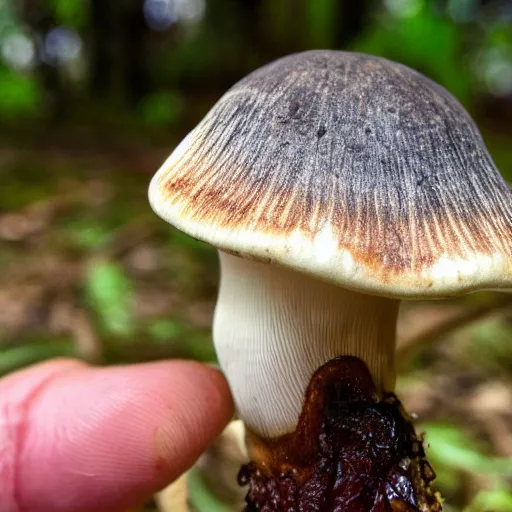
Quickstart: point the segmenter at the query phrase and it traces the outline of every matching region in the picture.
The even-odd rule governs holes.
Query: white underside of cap
[[[498,253],[492,255],[471,251],[464,257],[443,254],[430,265],[419,271],[387,272],[369,267],[363,262],[358,261],[350,251],[340,247],[331,224],[326,222],[314,239],[297,229],[286,236],[281,236],[244,229],[233,230],[198,222],[188,217],[184,206],[179,203],[172,203],[164,198],[160,189],[160,178],[173,162],[166,162],[152,180],[149,189],[149,197],[152,208],[161,217],[180,230],[195,238],[208,243],[220,249],[246,258],[283,266],[350,289],[367,293],[398,298],[444,298],[483,289],[512,289],[512,256]],[[176,158],[174,152],[170,158]],[[179,146],[175,153],[180,153]]]

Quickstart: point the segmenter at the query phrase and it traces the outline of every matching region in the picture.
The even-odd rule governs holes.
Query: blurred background
[[[96,0],[0,0],[0,376],[32,363],[60,355],[75,356],[100,365],[178,357],[215,361],[210,332],[218,275],[216,255],[212,249],[170,228],[150,211],[147,199],[148,180],[177,144],[228,87],[256,67],[285,54],[311,48],[350,49],[388,57],[423,72],[449,89],[473,115],[497,164],[506,179],[512,180],[512,0]],[[484,292],[455,301],[406,304],[400,314],[398,390],[409,410],[417,414],[420,431],[426,429],[431,461],[438,474],[437,484],[447,501],[446,511],[512,511],[512,296]],[[190,476],[190,502],[195,510],[211,512],[231,511],[240,496],[217,479],[218,452]],[[236,473],[237,463],[228,463],[227,475]]]

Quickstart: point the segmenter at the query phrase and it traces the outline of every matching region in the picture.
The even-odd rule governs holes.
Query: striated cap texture
[[[350,288],[393,297],[443,297],[483,288],[512,288],[512,192],[495,167],[470,116],[448,92],[424,76],[400,64],[368,55],[337,51],[313,51],[286,56],[255,71],[231,88],[171,155],[152,180],[149,199],[156,213],[188,234],[234,254],[282,265]]]

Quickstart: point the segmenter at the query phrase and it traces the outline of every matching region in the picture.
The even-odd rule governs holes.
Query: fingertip
[[[168,421],[162,422],[155,433],[155,469],[163,474],[162,487],[178,477],[182,472],[187,470],[197,459],[207,446],[213,442],[215,438],[231,420],[234,410],[233,402],[227,382],[222,373],[216,369],[197,363],[190,363],[186,362],[177,369],[180,378],[176,380],[173,392],[173,407]],[[188,450],[182,449],[188,444]]]
[[[118,510],[148,496],[167,484],[189,468],[229,421],[233,413],[233,404],[226,380],[218,370],[194,362],[172,361],[102,369],[81,368],[50,380],[30,407],[20,461],[20,494],[26,509],[71,510]]]

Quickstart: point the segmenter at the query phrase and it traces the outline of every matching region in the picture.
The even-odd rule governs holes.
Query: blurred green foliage
[[[24,340],[24,343],[18,346],[1,350],[0,367],[0,375],[4,375],[20,368],[48,359],[55,357],[77,357],[78,355],[76,348],[71,339],[63,340],[59,340],[54,337],[48,338],[40,336],[33,340]]]
[[[194,510],[213,512],[231,512],[230,508],[214,497],[210,489],[205,484],[200,474],[197,470],[192,470],[189,476],[189,480],[190,502]]]
[[[428,424],[424,426],[428,434],[428,440],[430,447],[429,452],[429,456],[432,460],[437,462],[436,467],[442,468],[447,472],[450,468],[455,469],[463,468],[465,471],[484,474],[492,476],[500,487],[504,486],[506,480],[512,473],[512,460],[508,458],[500,458],[487,456],[478,450],[478,444],[476,440],[470,439],[460,430],[451,426]]]
[[[0,112],[4,118],[16,120],[16,118],[30,114],[34,114],[40,106],[40,95],[37,82],[28,76],[21,75],[12,70],[4,68],[0,68]]]
[[[0,267],[3,271],[0,290],[16,290],[10,303],[23,304],[18,288],[37,286],[38,302],[29,302],[9,327],[0,326],[0,375],[57,355],[87,357],[70,326],[52,327],[53,309],[66,300],[72,313],[85,311],[104,364],[172,357],[215,361],[209,328],[218,272],[214,250],[167,226],[152,214],[145,196],[150,175],[225,90],[252,69],[282,55],[311,48],[336,48],[366,52],[397,60],[424,73],[450,90],[475,117],[492,155],[503,174],[512,181],[512,4],[504,0],[158,0],[124,0],[118,3],[101,0],[0,0],[0,175],[3,183],[0,201]],[[450,407],[443,408],[445,415],[426,423],[430,453],[440,486],[448,499],[447,510],[511,512],[511,460],[495,455],[459,417],[449,421]],[[409,391],[439,370],[455,377],[474,370],[472,361],[479,360],[478,377],[512,379],[511,327],[509,318],[489,321],[466,332],[463,342],[456,340],[450,353],[426,350],[414,358],[403,381]],[[195,472],[190,481],[194,508],[210,512],[227,510],[212,495]],[[487,484],[473,494],[461,490],[482,476]],[[65,278],[66,268],[77,275]]]
[[[179,137],[192,127],[218,96],[248,71],[283,54],[317,47],[342,48],[375,54],[402,62],[428,75],[451,91],[475,116],[504,175],[512,178],[512,151],[506,137],[509,132],[512,89],[512,35],[510,2],[499,0],[366,0],[359,2],[328,0],[247,0],[128,0],[120,4],[95,0],[55,0],[35,3],[24,0],[14,2],[5,0],[0,6],[0,112],[5,120],[47,123],[51,120],[89,126],[112,133],[135,132],[155,143],[163,142],[165,133]],[[141,135],[144,124],[150,131]]]
[[[132,283],[119,263],[108,261],[103,262],[95,262],[89,267],[85,281],[86,294],[89,299],[92,309],[98,314],[102,326],[109,334],[123,338],[129,338],[134,336],[135,330],[131,305],[133,296]]]
[[[437,471],[437,484],[448,491],[457,487],[457,473],[462,472],[471,475],[480,475],[490,482],[490,490],[480,491],[466,511],[508,512],[511,510],[512,498],[509,482],[512,475],[512,459],[493,457],[486,454],[476,439],[470,439],[461,429],[450,425],[428,424],[423,426],[428,433],[428,442],[430,447],[428,451],[429,459]]]
[[[512,493],[506,488],[502,488],[489,491],[480,491],[475,499],[466,510],[466,512],[508,512],[512,510]]]
[[[83,29],[87,28],[88,19],[90,15],[89,8],[89,2],[82,0],[50,0],[47,4],[47,9],[54,12],[56,20],[61,24],[72,27],[76,29]]]
[[[436,15],[422,0],[388,2],[395,7],[383,15],[382,24],[377,27],[369,27],[360,39],[355,43],[354,48],[360,51],[388,58],[402,62],[421,71],[446,87],[463,103],[467,105],[475,88],[474,77],[468,61],[461,57],[461,45],[464,28],[456,24],[448,17]],[[468,78],[461,81],[461,76]]]

